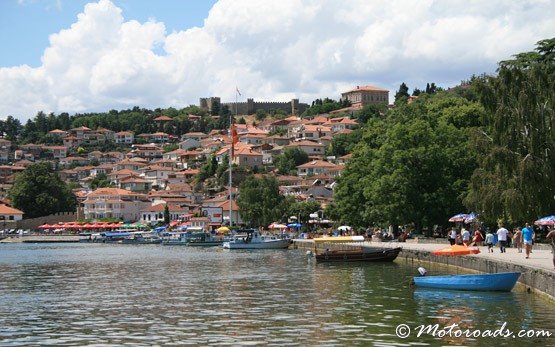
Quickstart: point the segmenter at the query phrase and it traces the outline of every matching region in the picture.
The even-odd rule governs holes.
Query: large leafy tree
[[[289,174],[296,171],[296,167],[305,163],[309,161],[308,154],[299,148],[297,147],[287,147],[282,154],[277,156],[275,160],[275,165],[278,170],[279,174]]]
[[[465,200],[466,206],[479,212],[486,221],[493,223],[500,219],[513,223],[535,220],[538,216],[555,212],[555,38],[538,42],[536,51],[517,54],[514,59],[501,62],[497,75],[478,79],[477,89],[482,103],[487,111],[482,128],[474,134],[473,144],[483,155],[479,157],[479,166],[473,174],[469,192]]]
[[[16,176],[14,183],[8,195],[15,207],[24,211],[26,217],[31,218],[49,215],[53,213],[75,211],[77,203],[76,197],[68,187],[51,168],[50,163],[42,162],[30,166]]]
[[[268,225],[274,221],[280,219],[284,214],[284,197],[280,194],[278,181],[272,176],[264,176],[260,177],[250,176],[239,186],[239,195],[237,202],[240,209],[241,218],[250,225],[255,227]]]
[[[424,95],[411,105],[401,104],[383,120],[371,119],[366,127],[361,141],[357,146],[346,169],[338,181],[339,185],[335,192],[335,202],[330,210],[331,216],[351,225],[363,227],[369,224],[406,224],[413,223],[417,229],[444,223],[449,215],[463,208],[461,195],[466,191],[468,180],[475,166],[475,155],[469,150],[467,133],[477,123],[483,112],[480,106],[460,97],[445,93],[441,93],[433,96]]]

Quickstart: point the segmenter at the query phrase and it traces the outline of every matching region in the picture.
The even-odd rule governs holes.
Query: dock
[[[533,249],[530,259],[526,259],[524,250],[520,253],[514,248],[507,248],[506,253],[500,253],[499,248],[494,247],[494,253],[489,253],[486,246],[478,247],[482,253],[474,255],[457,256],[455,257],[435,256],[430,253],[434,250],[449,245],[442,243],[398,242],[377,242],[365,241],[356,245],[377,248],[389,248],[402,247],[403,249],[397,258],[395,262],[403,262],[407,264],[414,265],[415,269],[421,266],[427,267],[427,263],[438,263],[484,273],[511,272],[522,272],[519,282],[525,286],[527,290],[538,292],[547,296],[550,300],[555,300],[555,271],[553,265],[553,254],[543,245]],[[309,239],[294,239],[292,248],[314,250],[314,242]],[[329,247],[333,249],[334,245],[330,243]]]
[[[25,235],[21,236],[17,235],[18,236],[9,236],[0,240],[0,243],[58,243],[79,242],[80,236],[76,235]]]

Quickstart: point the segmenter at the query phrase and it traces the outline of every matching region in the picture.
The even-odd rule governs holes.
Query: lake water
[[[469,329],[497,329],[505,322],[512,331],[523,329],[546,329],[555,334],[555,304],[534,295],[516,291],[509,293],[476,293],[427,291],[410,287],[409,280],[416,272],[415,268],[401,263],[381,264],[317,264],[301,251],[284,250],[232,251],[215,248],[170,247],[153,245],[52,244],[0,244],[0,345],[150,345],[350,345],[373,346],[443,345],[448,344],[516,346],[529,345],[555,345],[555,338],[492,338],[468,339],[453,337],[412,336],[401,340],[395,333],[397,325],[404,323],[414,330],[418,325],[439,323],[442,327],[454,323]]]

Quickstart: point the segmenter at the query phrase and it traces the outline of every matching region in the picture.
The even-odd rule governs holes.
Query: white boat
[[[274,235],[263,235],[256,231],[247,231],[247,233],[242,235],[238,235],[234,236],[232,240],[223,243],[223,247],[227,249],[285,249],[289,247],[291,240],[287,239],[280,238]]]

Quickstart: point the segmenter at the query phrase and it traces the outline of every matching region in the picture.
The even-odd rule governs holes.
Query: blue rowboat
[[[454,275],[438,276],[427,276],[415,277],[413,278],[415,285],[420,287],[459,290],[484,291],[511,291],[519,277],[521,273],[517,272],[504,272],[506,273],[484,274]]]

